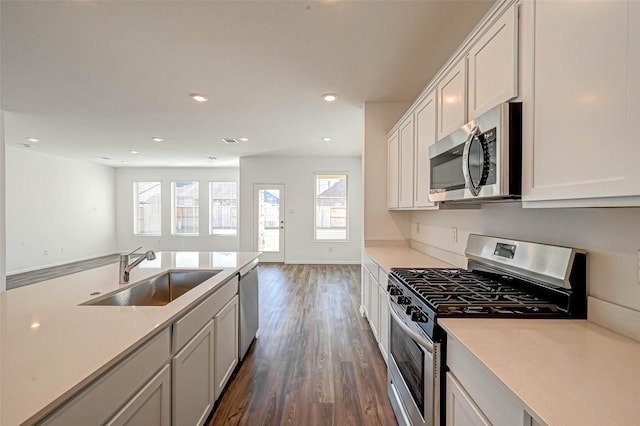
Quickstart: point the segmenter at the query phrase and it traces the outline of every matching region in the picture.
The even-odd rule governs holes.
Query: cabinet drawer
[[[170,338],[168,328],[158,336],[128,357],[119,364],[42,422],[43,425],[61,425],[59,426],[102,424],[114,415],[131,397],[135,393],[170,359]]]
[[[525,411],[513,397],[509,395],[497,378],[463,345],[457,339],[450,337],[447,342],[447,364],[460,385],[479,408],[492,425],[523,425],[525,418]]]
[[[176,352],[183,346],[219,311],[238,293],[238,277],[235,276],[224,284],[212,295],[178,320],[173,325],[173,352]]]
[[[363,252],[362,255],[362,264],[369,272],[373,278],[377,281],[378,281],[378,266],[376,262],[365,252]]]

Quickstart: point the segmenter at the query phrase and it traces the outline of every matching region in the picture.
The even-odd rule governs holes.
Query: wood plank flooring
[[[387,394],[386,367],[366,320],[359,314],[360,294],[360,265],[297,265],[261,264],[259,269],[260,309],[260,324],[259,337],[254,343],[236,376],[229,386],[207,426],[231,425],[397,425]]]

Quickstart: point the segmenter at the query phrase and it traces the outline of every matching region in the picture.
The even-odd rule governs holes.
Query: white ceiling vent
[[[238,144],[239,142],[239,141],[233,138],[223,138],[222,140],[227,144]]]

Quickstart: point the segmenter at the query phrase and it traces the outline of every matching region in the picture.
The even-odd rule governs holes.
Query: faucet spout
[[[124,284],[129,282],[129,278],[131,270],[138,266],[142,261],[147,260],[153,260],[157,257],[153,250],[149,250],[144,254],[139,257],[135,260],[129,264],[129,258],[130,254],[126,254],[120,255],[120,284]]]

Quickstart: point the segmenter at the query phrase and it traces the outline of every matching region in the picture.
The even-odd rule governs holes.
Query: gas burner
[[[403,269],[399,268],[391,270],[391,275],[412,292],[426,305],[427,309],[435,313],[439,316],[519,316],[562,315],[566,310],[542,296],[535,295],[520,287],[520,282],[512,277],[501,274],[486,275],[461,269],[445,268],[419,268]]]

